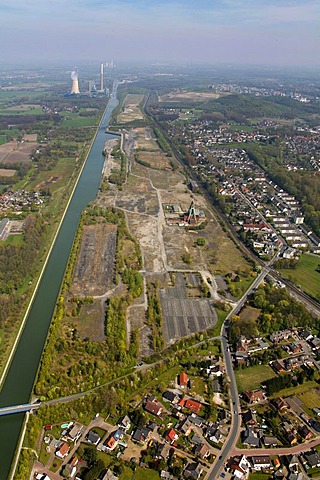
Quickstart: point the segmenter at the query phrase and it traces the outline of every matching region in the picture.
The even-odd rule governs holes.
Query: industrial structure
[[[78,74],[76,70],[75,70],[71,72],[72,85],[70,94],[73,95],[79,95],[80,93],[78,79]]]
[[[104,65],[105,64],[101,63],[100,68],[100,90],[103,91],[104,89]]]

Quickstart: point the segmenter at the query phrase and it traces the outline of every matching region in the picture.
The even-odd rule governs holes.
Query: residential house
[[[188,420],[190,419],[186,417],[180,421],[177,425],[177,429],[186,436],[189,436],[194,426],[190,420]]]
[[[249,404],[257,403],[265,400],[265,393],[260,389],[257,390],[244,392],[243,396]]]
[[[196,446],[194,451],[196,455],[202,458],[206,458],[210,455],[210,451],[207,445],[203,444],[200,444]]]
[[[203,471],[203,470],[200,463],[196,462],[192,462],[188,464],[183,473],[184,477],[186,478],[199,479]]]
[[[271,401],[274,408],[281,413],[285,413],[288,410],[289,406],[287,402],[280,397],[279,397]]]
[[[244,431],[243,438],[243,442],[241,442],[245,445],[247,445],[250,447],[259,447],[260,445],[260,441],[258,437],[258,435],[253,428],[249,427]]]
[[[117,426],[121,429],[126,432],[130,429],[131,425],[131,422],[129,417],[127,416],[129,415],[126,415],[122,417],[118,420]]]
[[[305,425],[299,425],[298,429],[297,430],[298,435],[302,438],[303,442],[304,441],[308,440],[313,437],[313,434],[309,428]]]
[[[306,330],[304,330],[300,333],[300,337],[305,340],[309,342],[314,337],[312,333]]]
[[[256,426],[258,426],[256,418],[256,415],[251,411],[253,410],[249,409],[247,411],[242,413],[242,419],[246,426],[258,427]]]
[[[165,440],[172,445],[178,440],[178,435],[174,429],[169,429],[171,430],[166,431],[164,435]]]
[[[252,466],[254,470],[259,471],[265,469],[270,469],[272,464],[271,465],[271,460],[269,456],[252,456],[250,460],[251,460]]]
[[[144,427],[136,427],[133,432],[132,435],[132,441],[144,444],[146,440],[147,440],[150,433],[150,431],[148,428]]]
[[[206,429],[205,437],[209,440],[214,443],[218,443],[221,441],[222,437],[220,430],[215,426],[211,426]]]
[[[103,475],[102,480],[119,480],[119,476],[118,478],[110,469],[108,469],[104,476]]]
[[[218,377],[213,379],[211,384],[212,386],[212,391],[215,393],[221,393],[222,391],[221,376],[220,378]]]
[[[162,396],[164,400],[166,400],[173,404],[174,404],[178,403],[179,399],[179,398],[176,394],[171,391],[166,391]]]
[[[163,409],[163,406],[159,403],[157,399],[152,400],[154,401],[148,400],[147,403],[144,405],[144,409],[148,412],[156,416],[158,416],[162,413]]]
[[[122,440],[124,436],[124,434],[122,430],[118,429],[110,434],[110,435],[104,443],[104,447],[103,450],[113,451],[118,445],[120,440]]]
[[[291,431],[285,431],[283,435],[285,439],[288,444],[293,445],[297,444],[298,440],[295,434]]]
[[[86,439],[88,442],[93,444],[96,445],[99,443],[100,439],[101,439],[99,435],[95,433],[94,433],[91,429],[87,435],[86,434]]]
[[[68,444],[66,443],[62,443],[62,444],[59,448],[55,453],[56,456],[62,459],[63,459],[68,455],[70,448]]]
[[[271,367],[278,373],[282,373],[286,371],[284,367],[278,360],[275,360],[270,362]]]
[[[198,414],[202,407],[202,404],[190,398],[183,398],[179,403],[180,406],[188,409],[194,413]]]
[[[242,457],[233,457],[230,463],[230,469],[234,474],[235,478],[240,479],[247,475],[249,471],[250,466],[251,466],[245,455],[240,456]]]
[[[320,350],[320,338],[316,337],[315,337],[309,342],[313,350],[318,351],[316,350]]]
[[[182,389],[188,389],[189,379],[186,373],[183,372],[178,375],[178,383]]]
[[[73,442],[77,442],[80,437],[84,427],[83,426],[83,425],[78,424],[74,424],[71,429],[68,433],[67,436],[69,440]]]
[[[188,415],[188,420],[195,426],[201,428],[203,424],[203,418],[199,417],[199,416],[193,413],[190,415]]]
[[[174,479],[173,475],[171,475],[168,471],[164,470],[161,470],[160,474],[160,478],[167,480],[172,480]]]
[[[193,443],[195,445],[199,445],[203,443],[203,438],[200,436],[196,434],[194,434],[191,439],[191,443]]]
[[[72,463],[70,463],[65,466],[65,470],[68,472],[69,476],[69,478],[73,478],[75,475],[77,470],[76,466],[71,464]]]
[[[273,436],[263,436],[263,442],[266,448],[267,447],[277,447],[279,443],[277,438]]]
[[[314,467],[320,468],[320,455],[318,452],[314,451],[310,450],[312,451],[305,452],[303,455],[303,463],[309,466],[309,468],[316,468]]]
[[[289,330],[280,330],[282,331],[273,332],[270,336],[270,340],[271,342],[276,344],[284,340],[287,340],[291,335],[291,331]]]
[[[156,454],[156,458],[161,459],[167,460],[169,458],[171,446],[165,443],[163,444],[159,444],[157,450]]]

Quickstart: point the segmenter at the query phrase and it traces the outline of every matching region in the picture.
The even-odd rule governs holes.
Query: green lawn
[[[64,115],[65,119],[62,123],[63,128],[64,127],[74,127],[93,126],[97,126],[98,123],[97,116],[79,116],[79,114],[75,114],[68,112],[68,113]]]
[[[249,480],[267,480],[272,478],[273,477],[269,474],[259,473],[250,473],[249,478]]]
[[[295,269],[285,269],[279,270],[280,273],[294,282],[295,284],[300,285],[303,290],[310,295],[320,301],[320,272],[315,271],[320,265],[319,257],[314,256],[309,254],[302,254],[298,263]]]
[[[7,137],[6,135],[2,135],[1,133],[0,138],[0,145],[1,145],[7,142]]]
[[[14,235],[9,235],[7,239],[2,243],[5,244],[14,244],[16,245],[23,244],[24,241],[23,236],[22,234],[16,234]]]
[[[135,477],[134,475],[135,480],[159,480],[160,477],[158,472],[154,470],[148,469],[144,469],[140,467],[138,467],[135,473]]]
[[[294,387],[290,387],[282,390],[276,393],[271,397],[274,398],[281,396],[282,397],[287,397],[293,395],[298,396],[312,389],[317,388],[318,384],[316,381],[308,381],[300,385],[298,385]]]
[[[248,390],[252,390],[260,387],[261,383],[262,385],[265,380],[275,377],[276,375],[272,369],[267,365],[256,365],[248,368],[240,369],[235,372],[239,392],[243,392]]]
[[[122,474],[119,476],[120,480],[131,480],[133,477],[133,471],[128,466],[124,465],[124,470]]]

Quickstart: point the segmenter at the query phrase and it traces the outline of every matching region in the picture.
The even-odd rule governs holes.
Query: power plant
[[[75,70],[71,72],[72,85],[70,94],[73,95],[78,95],[80,94],[79,87],[78,78],[78,74],[76,70]]]
[[[100,91],[102,92],[104,89],[104,65],[105,64],[101,63],[100,68]]]

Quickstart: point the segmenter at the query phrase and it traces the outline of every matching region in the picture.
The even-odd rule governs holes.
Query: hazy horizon
[[[118,62],[160,62],[198,64],[216,64],[294,66],[319,66],[320,26],[320,0],[198,0],[197,7],[192,0],[179,1],[137,0],[133,2],[126,0],[71,0],[56,0],[49,4],[42,0],[0,0],[2,49],[1,56],[2,63],[67,63],[73,65],[84,62],[107,61],[113,59]]]

